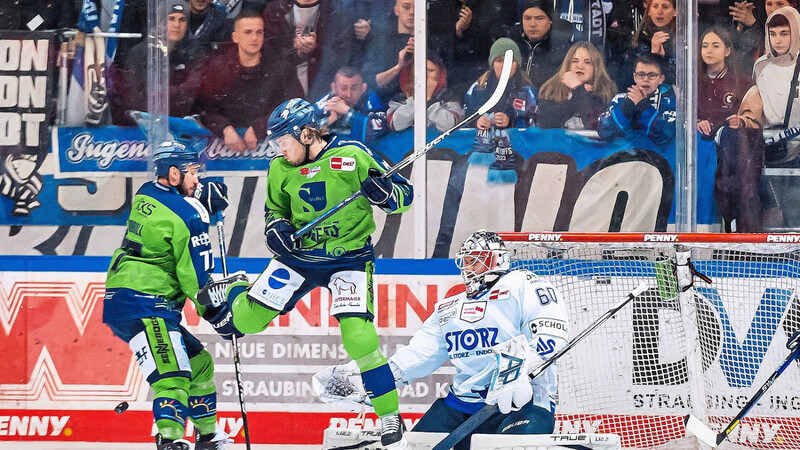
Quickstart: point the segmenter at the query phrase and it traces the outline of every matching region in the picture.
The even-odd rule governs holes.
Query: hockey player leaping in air
[[[213,358],[200,341],[180,325],[183,307],[187,297],[198,303],[198,313],[211,324],[219,334],[228,339],[234,334],[243,336],[232,326],[230,306],[226,303],[202,307],[202,295],[198,292],[209,280],[214,267],[209,229],[209,215],[225,209],[228,204],[225,185],[217,182],[200,183],[202,168],[198,153],[177,142],[164,142],[152,153],[157,180],[145,183],[137,192],[133,201],[122,246],[114,252],[107,275],[103,309],[103,322],[109,326],[115,335],[128,343],[143,374],[154,391],[153,412],[157,429],[156,444],[157,450],[189,450],[189,443],[183,439],[187,419],[191,419],[195,427],[195,450],[220,450],[233,441],[225,433],[216,431],[216,395]]]
[[[440,300],[431,315],[406,345],[388,359],[398,387],[431,374],[449,359],[457,370],[446,398],[436,400],[415,426],[413,431],[450,433],[488,403],[496,403],[500,408],[473,432],[484,434],[548,434],[553,432],[557,375],[556,363],[534,380],[528,380],[527,371],[519,366],[516,373],[522,373],[521,382],[511,390],[497,391],[497,359],[491,348],[508,341],[521,342],[517,355],[527,359],[527,368],[536,367],[565,346],[568,340],[566,308],[561,294],[550,282],[527,270],[509,270],[509,252],[498,234],[482,230],[472,234],[465,240],[456,256],[456,263],[466,284],[466,291]],[[334,400],[343,393],[354,392],[357,386],[347,385],[353,363],[326,369],[315,375],[315,385],[326,390],[319,396],[324,400]],[[472,432],[455,446],[456,450],[468,449]]]
[[[412,187],[406,179],[396,174],[386,179],[380,176],[386,169],[383,163],[360,142],[341,139],[316,126],[312,104],[297,98],[285,102],[273,111],[268,122],[268,138],[279,145],[281,155],[272,160],[267,181],[266,218],[266,244],[275,256],[249,290],[241,293],[233,301],[234,326],[246,334],[264,331],[273,319],[292,310],[300,298],[316,287],[327,287],[331,293],[331,314],[339,320],[344,348],[357,365],[364,384],[382,424],[381,441],[385,448],[403,448],[405,444],[398,404],[398,396],[387,360],[378,347],[378,336],[372,322],[374,311],[373,275],[375,258],[370,236],[376,228],[372,214],[372,204],[389,213],[401,213],[410,207],[413,195]],[[293,237],[294,232],[358,190],[363,196],[319,224],[298,242]],[[238,285],[233,283],[227,292]]]

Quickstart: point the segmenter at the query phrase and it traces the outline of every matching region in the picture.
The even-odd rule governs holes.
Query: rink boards
[[[0,372],[0,441],[58,441],[149,442],[154,431],[151,410],[152,397],[126,344],[114,337],[101,321],[106,258],[66,257],[19,258],[16,262],[5,256],[0,262],[0,322],[3,326],[0,345],[4,360]],[[304,298],[290,315],[280,317],[266,332],[240,340],[251,441],[270,444],[320,444],[325,427],[356,427],[356,413],[320,403],[313,394],[310,377],[321,368],[347,361],[335,320],[328,315],[330,295],[318,289]],[[619,344],[608,354],[621,370],[624,390],[614,391],[619,385],[603,384],[610,375],[599,372],[585,385],[598,383],[598,391],[617,395],[610,402],[595,406],[604,413],[585,414],[591,400],[565,391],[554,433],[618,433],[625,444],[666,442],[683,436],[680,418],[691,409],[691,398],[685,386],[635,385],[630,381],[631,349]],[[377,298],[375,319],[384,352],[390,354],[409,339],[433,310],[436,300],[459,288],[460,279],[449,260],[381,260],[378,264],[375,287]],[[744,424],[732,435],[732,440],[759,448],[799,447],[794,440],[800,433],[800,397],[795,390],[800,371],[792,365],[764,397],[756,419]],[[230,343],[223,340],[187,304],[185,326],[203,341],[215,360],[221,428],[241,437],[242,425],[233,373]],[[408,426],[412,426],[435,398],[445,396],[453,369],[449,365],[401,390],[401,408]],[[593,291],[594,303],[570,306],[570,311],[590,311],[583,317],[571,316],[573,334],[619,299],[604,294],[610,285],[585,281]],[[734,415],[746,401],[751,390],[733,387],[705,396],[713,413]],[[759,385],[784,355],[779,338],[770,343],[748,387]],[[575,348],[575,368],[567,361],[561,365],[562,379],[570,379],[567,370],[577,370],[598,353],[596,344]],[[265,260],[230,260],[231,270],[246,269],[252,282]],[[624,309],[610,325],[622,331],[632,328],[632,311]],[[797,301],[792,294],[771,316],[780,320]],[[743,337],[753,320],[751,316],[731,325]],[[709,371],[709,376],[726,379],[717,362]],[[130,406],[126,413],[116,414],[113,408],[125,400]],[[720,302],[725,303],[725,280],[719,280]],[[375,426],[375,416],[368,414],[365,427]],[[624,281],[634,282],[635,275]]]

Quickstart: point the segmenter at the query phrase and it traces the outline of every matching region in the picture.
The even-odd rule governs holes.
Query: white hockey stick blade
[[[509,80],[513,61],[513,52],[509,48],[504,55],[504,61],[500,77],[498,82],[498,86],[493,93],[489,100],[476,111],[480,114],[484,114],[494,107],[499,101],[505,92],[506,87]]]
[[[718,445],[718,433],[711,429],[699,419],[693,415],[690,414],[685,417],[685,425],[686,431],[697,437],[699,440],[715,449]]]

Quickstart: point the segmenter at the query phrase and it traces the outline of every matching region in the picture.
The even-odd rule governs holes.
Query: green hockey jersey
[[[266,214],[267,222],[275,218],[286,218],[298,229],[360,189],[361,183],[368,175],[368,169],[372,168],[387,171],[383,161],[358,141],[346,140],[333,136],[314,161],[296,167],[281,157],[272,160],[267,181]],[[372,207],[367,199],[361,197],[316,226],[303,237],[302,248],[291,255],[300,262],[310,263],[360,258],[367,256],[372,257],[372,246],[370,236],[376,229]],[[379,207],[388,213],[400,213],[409,209],[413,198],[413,190],[410,182],[396,173],[392,176],[393,190],[392,199]]]
[[[104,322],[110,322],[156,316],[179,321],[185,299],[190,298],[194,301],[199,288],[206,284],[214,267],[211,240],[208,232],[209,224],[208,213],[196,199],[184,196],[175,189],[153,182],[148,182],[141,187],[134,198],[122,246],[114,252],[107,275],[103,317]],[[202,314],[204,308],[198,305],[198,313]]]

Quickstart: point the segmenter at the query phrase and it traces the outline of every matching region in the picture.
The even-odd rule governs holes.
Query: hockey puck
[[[128,409],[129,405],[126,401],[124,401],[120,403],[114,408],[114,411],[118,414],[120,414],[124,412]]]

